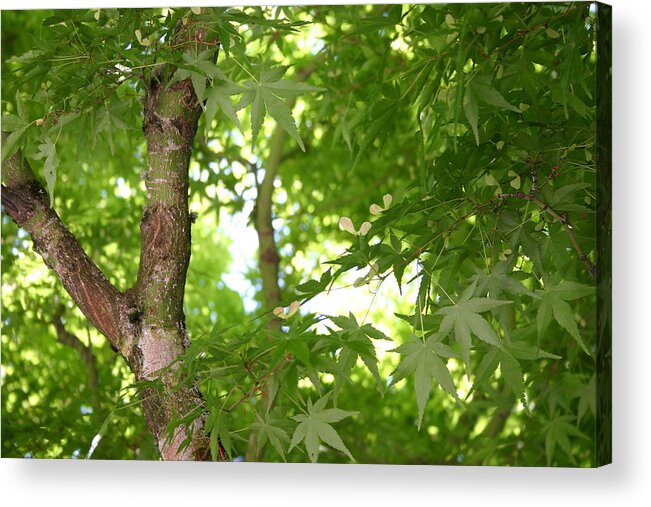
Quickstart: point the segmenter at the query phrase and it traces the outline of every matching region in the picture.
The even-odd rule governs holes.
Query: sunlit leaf
[[[322,441],[331,447],[344,453],[349,459],[354,460],[350,452],[335,429],[330,424],[355,415],[358,413],[334,408],[332,409],[324,409],[329,398],[328,394],[314,404],[308,403],[306,414],[301,414],[291,417],[299,423],[294,432],[289,450],[290,451],[303,440],[309,457],[312,462],[317,462],[319,451],[319,442]]]

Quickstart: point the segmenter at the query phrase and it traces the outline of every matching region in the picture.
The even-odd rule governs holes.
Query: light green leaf
[[[459,348],[469,376],[471,374],[470,365],[471,333],[483,341],[499,349],[508,354],[497,334],[488,322],[479,313],[493,309],[512,302],[508,301],[492,300],[488,298],[472,298],[464,300],[463,294],[458,304],[439,309],[436,313],[445,315],[438,332],[445,337],[453,328]],[[471,294],[467,290],[464,294]]]
[[[569,304],[560,298],[552,298],[552,307],[554,318],[558,323],[562,327],[570,333],[570,334],[577,342],[585,352],[586,354],[591,355],[587,347],[582,339],[572,310]]]
[[[337,364],[340,368],[341,373],[347,375],[354,365],[358,356],[361,359],[376,380],[381,390],[385,385],[380,376],[377,364],[378,362],[374,346],[370,338],[376,339],[391,340],[380,331],[367,324],[360,327],[355,318],[351,313],[349,317],[339,316],[332,316],[328,318],[339,327],[343,330],[332,334],[340,339],[342,348],[339,355]]]
[[[588,348],[582,338],[579,331],[572,308],[567,302],[594,293],[595,289],[594,287],[569,281],[564,281],[554,286],[548,287],[546,291],[538,290],[536,293],[542,296],[537,315],[537,328],[539,337],[542,337],[553,317],[556,322],[572,336],[586,353],[586,354],[591,355]]]
[[[579,398],[578,415],[579,421],[584,416],[588,409],[593,415],[597,415],[596,398],[595,394],[596,390],[596,375],[593,375],[587,384],[584,385],[580,392]]]
[[[335,408],[331,409],[326,409],[322,411],[315,414],[314,417],[326,423],[337,422],[347,417],[350,417],[357,414],[353,412]]]
[[[409,375],[413,373],[418,410],[418,428],[420,428],[424,414],[425,407],[430,395],[432,380],[436,380],[439,385],[457,401],[459,401],[454,382],[446,365],[439,356],[447,353],[450,348],[442,347],[437,341],[439,337],[435,335],[424,342],[416,337],[410,342],[402,345],[395,350],[402,355],[402,359],[393,375],[392,385]]]
[[[46,182],[48,193],[50,197],[50,207],[53,207],[54,195],[54,191],[57,175],[57,168],[59,164],[59,160],[57,154],[55,144],[48,138],[46,138],[45,143],[38,145],[39,153],[34,157],[38,159],[45,158],[43,173]]]
[[[490,310],[492,310],[505,305],[512,304],[512,301],[504,300],[499,300],[487,298],[473,298],[467,301],[469,302],[463,304],[463,307],[471,312],[480,313]]]
[[[475,373],[475,377],[473,383],[473,387],[482,383],[489,378],[489,377],[497,368],[500,362],[500,355],[498,349],[492,348],[482,357],[479,365]]]
[[[299,133],[290,108],[283,99],[306,93],[323,90],[303,84],[280,79],[286,71],[287,67],[275,67],[262,70],[258,81],[245,81],[246,90],[237,106],[238,110],[252,103],[251,119],[252,131],[252,138],[254,143],[262,126],[266,112],[298,143],[301,149],[305,152],[305,147]]]
[[[469,84],[478,99],[487,104],[502,109],[506,109],[517,113],[521,113],[519,109],[508,102],[500,92],[478,80],[474,80]]]
[[[293,418],[300,421],[300,423],[295,430],[289,448],[289,453],[295,447],[303,440],[305,439],[307,432],[307,425],[303,424],[304,421],[298,419],[298,416],[294,416]]]
[[[24,103],[20,92],[16,91],[15,101],[18,115],[25,123],[29,123],[28,113]]]
[[[229,96],[228,89],[218,84],[216,84],[207,91],[207,97],[205,113],[206,131],[210,129],[218,108],[235,123],[239,130],[243,132],[242,126],[236,114],[235,108],[228,97]]]
[[[546,32],[549,37],[553,39],[561,37],[560,36],[560,34],[555,30],[551,28],[547,28]]]
[[[595,287],[570,281],[562,281],[557,285],[549,288],[549,291],[557,295],[562,299],[566,301],[569,301],[595,293]]]
[[[269,115],[275,119],[277,123],[295,139],[300,146],[301,150],[305,151],[305,147],[299,133],[290,109],[287,104],[276,95],[269,91],[264,90],[263,92],[265,106]]]
[[[329,422],[337,422],[344,418],[355,415],[358,413],[337,409],[324,409],[330,397],[330,393],[316,402],[313,406],[308,399],[307,410],[308,414],[298,414],[292,418],[299,423],[294,432],[289,450],[290,451],[303,440],[309,457],[312,462],[317,462],[319,450],[319,442],[321,441],[333,448],[342,452],[352,460],[354,459],[349,450]]]
[[[325,91],[325,88],[311,86],[303,83],[286,80],[278,80],[280,81],[271,82],[264,84],[265,88],[273,91],[275,95],[286,98],[295,97],[303,94],[315,92]]]
[[[480,294],[489,294],[495,298],[504,292],[516,295],[526,295],[532,297],[536,297],[533,293],[520,283],[512,274],[508,274],[503,271],[508,263],[498,263],[490,273],[486,273],[478,268],[476,270],[476,276],[477,284]]]
[[[552,312],[551,299],[547,297],[542,299],[539,306],[536,316],[537,328],[539,339],[543,336],[552,319]]]
[[[557,444],[565,453],[573,464],[576,464],[576,460],[572,451],[572,446],[569,439],[570,436],[586,439],[589,438],[578,430],[573,423],[572,417],[568,416],[561,416],[547,424],[544,430],[546,432],[545,447],[548,466],[551,466]]]
[[[502,353],[500,353],[500,369],[502,377],[506,384],[517,397],[518,398],[524,401],[524,382],[522,369],[518,361],[512,357]]]
[[[190,77],[198,100],[201,104],[205,100],[206,90],[206,77],[200,73],[194,72],[190,72]]]
[[[381,331],[375,328],[370,324],[364,324],[360,329],[368,336],[373,339],[391,341],[391,339]]]
[[[251,429],[257,432],[258,445],[261,447],[266,443],[267,439],[285,462],[286,461],[285,452],[285,445],[290,442],[287,432],[280,426],[281,420],[273,418],[267,414],[264,420],[260,415],[256,414],[257,421],[251,425]]]
[[[2,132],[12,132],[21,128],[28,126],[27,122],[18,116],[13,114],[6,114],[2,116]]]
[[[328,445],[344,453],[352,460],[354,460],[352,455],[338,434],[331,425],[318,420],[314,422],[316,436]]]
[[[513,341],[507,346],[514,358],[528,360],[532,360],[545,358],[552,359],[561,359],[561,356],[550,353],[536,346],[530,345],[529,343],[522,341]]]
[[[475,97],[469,88],[467,88],[464,98],[464,111],[473,132],[477,146],[479,146],[478,119],[478,106],[477,101]]]
[[[454,327],[455,337],[459,346],[461,355],[467,370],[469,377],[471,373],[470,356],[470,351],[472,343],[470,329],[468,325],[459,314],[452,314],[445,317],[454,320]]]
[[[7,158],[15,153],[18,149],[24,135],[27,130],[27,125],[14,131],[6,138],[2,144],[2,162],[4,162]]]
[[[265,114],[265,107],[264,102],[259,93],[255,93],[252,100],[251,115],[252,140],[254,143],[262,126]]]
[[[230,415],[224,411],[219,410],[210,414],[207,419],[206,424],[206,431],[210,431],[210,446],[213,459],[217,459],[219,455],[219,445],[220,441],[224,450],[230,459],[232,457],[233,449],[229,426],[230,426]]]

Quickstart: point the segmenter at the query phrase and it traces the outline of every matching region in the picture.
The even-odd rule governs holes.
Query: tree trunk
[[[189,79],[172,84],[167,90],[164,84],[151,84],[145,98],[144,115],[144,128],[148,151],[148,169],[145,176],[147,195],[141,223],[141,253],[137,283],[123,294],[110,283],[89,257],[50,206],[47,193],[20,152],[8,158],[3,165],[2,204],[15,222],[29,233],[34,243],[34,248],[57,274],[66,290],[87,318],[125,359],[139,381],[161,380],[165,388],[160,391],[153,387],[142,389],[141,398],[144,414],[164,460],[200,460],[209,458],[209,445],[203,429],[203,419],[200,415],[202,403],[199,391],[190,387],[179,387],[177,361],[188,345],[183,304],[186,275],[190,257],[190,219],[188,207],[188,170],[192,146],[201,110]],[[198,414],[190,426],[178,426],[168,439],[170,422],[192,413]]]
[[[258,186],[258,193],[256,199],[254,223],[258,239],[259,270],[262,281],[262,294],[264,309],[270,311],[281,303],[279,280],[279,270],[280,258],[274,236],[273,219],[273,193],[275,180],[282,158],[282,153],[285,137],[285,130],[277,125],[272,136],[270,150],[265,169],[265,175],[262,182]],[[246,462],[261,461],[265,446],[258,446],[257,433],[253,430],[249,435],[245,457]],[[273,330],[280,328],[280,320],[271,314],[267,324],[268,329]],[[260,401],[266,407],[267,403],[264,399]]]
[[[193,142],[201,109],[198,104],[190,80],[175,83],[165,90],[165,84],[152,83],[145,98],[144,113],[144,129],[148,152],[148,167],[144,179],[147,190],[146,201],[141,222],[141,250],[139,270],[133,295],[137,308],[137,334],[133,337],[128,354],[128,361],[138,380],[153,380],[160,377],[164,386],[162,396],[153,388],[146,389],[142,394],[143,409],[150,429],[154,434],[163,459],[191,460],[205,458],[209,453],[203,430],[203,419],[197,418],[191,428],[177,427],[172,439],[168,439],[166,430],[171,420],[201,409],[199,391],[188,388],[175,389],[178,383],[175,363],[188,344],[183,304],[186,277],[191,251],[190,218],[188,206],[188,171]],[[187,436],[191,437],[190,443],[182,452],[177,450]]]

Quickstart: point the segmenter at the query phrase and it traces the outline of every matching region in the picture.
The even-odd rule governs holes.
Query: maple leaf
[[[335,408],[324,409],[331,394],[329,393],[313,404],[308,398],[307,407],[307,413],[295,415],[292,418],[299,423],[294,432],[289,450],[290,451],[302,441],[304,441],[307,452],[310,459],[313,463],[317,461],[320,441],[342,452],[352,460],[354,460],[352,455],[336,431],[330,423],[337,422],[345,418],[358,414],[358,412],[353,412]]]
[[[274,68],[262,70],[257,80],[244,82],[245,90],[237,106],[238,111],[251,103],[251,117],[252,139],[254,143],[267,113],[286,131],[296,140],[302,150],[305,151],[305,147],[298,130],[290,108],[284,99],[297,96],[304,93],[324,90],[323,89],[283,79],[279,79],[286,73],[287,67],[274,67]]]
[[[371,339],[391,340],[380,331],[369,324],[365,324],[360,326],[351,312],[348,317],[340,316],[328,318],[334,323],[343,330],[333,332],[333,334],[341,336],[341,344],[342,348],[339,354],[339,358],[338,365],[344,375],[348,375],[355,363],[358,357],[362,360],[377,382],[381,389],[384,386],[377,367],[378,360],[375,351],[375,347]]]
[[[476,298],[471,297],[476,285],[474,282],[462,295],[458,303],[439,309],[436,314],[445,315],[440,326],[439,333],[443,336],[448,335],[453,328],[457,342],[460,348],[461,356],[466,366],[467,372],[470,377],[470,359],[471,335],[475,335],[483,341],[509,354],[490,324],[480,313],[497,308],[504,305],[513,303],[509,301],[495,300],[488,298]]]
[[[547,288],[547,290],[537,290],[535,293],[542,297],[537,315],[537,327],[539,338],[543,335],[551,322],[552,318],[576,340],[586,354],[591,355],[589,350],[582,338],[577,325],[572,308],[567,302],[585,296],[594,292],[594,287],[569,281],[562,281],[558,285]]]
[[[396,348],[394,352],[399,352],[403,357],[400,363],[392,376],[392,385],[409,375],[413,373],[418,409],[418,429],[420,429],[424,413],[425,406],[429,398],[433,379],[449,394],[459,402],[459,400],[453,380],[450,373],[441,357],[448,358],[456,355],[450,347],[440,342],[441,336],[436,333],[424,341],[416,337],[411,341]]]
[[[576,462],[569,436],[587,439],[588,437],[576,428],[573,418],[569,416],[561,416],[547,423],[544,429],[546,433],[545,446],[547,461],[548,466],[551,466],[554,453],[557,445],[564,451],[569,458],[572,464],[576,466]]]
[[[256,422],[251,425],[251,429],[257,432],[258,445],[261,449],[268,440],[285,462],[286,460],[283,443],[286,443],[290,441],[289,437],[286,431],[281,426],[284,420],[274,417],[267,413],[264,419],[258,414],[256,414]]]
[[[59,164],[55,143],[49,138],[46,138],[44,143],[38,145],[39,153],[34,158],[38,159],[45,158],[43,170],[44,177],[46,181],[47,188],[50,199],[50,207],[53,207],[54,195],[54,190],[57,177],[57,168]]]

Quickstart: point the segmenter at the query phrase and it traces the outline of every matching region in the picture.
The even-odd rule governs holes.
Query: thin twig
[[[579,258],[583,263],[590,274],[596,278],[596,267],[587,257],[578,243],[574,235],[566,213],[559,213],[553,209],[544,201],[537,197],[537,176],[534,168],[531,172],[532,178],[532,186],[530,191],[526,194],[520,191],[500,194],[497,196],[501,199],[513,198],[526,200],[535,204],[543,211],[549,214],[555,220],[562,225],[568,238]]]

